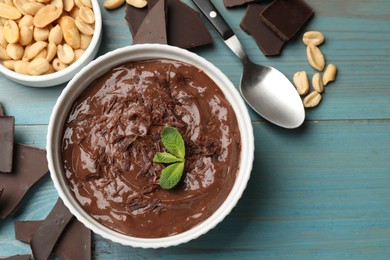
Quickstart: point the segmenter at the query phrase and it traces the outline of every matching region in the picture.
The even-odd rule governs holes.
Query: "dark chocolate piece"
[[[166,0],[159,0],[148,13],[144,19],[137,32],[133,40],[133,44],[152,43],[168,44],[167,38],[166,15]]]
[[[4,116],[4,110],[1,103],[0,104],[0,116]]]
[[[80,259],[87,260],[91,259],[91,231],[88,229],[80,222],[76,219],[72,219],[58,240],[54,248],[53,253],[57,256],[61,257],[62,260],[67,260]],[[20,241],[27,243],[30,243],[33,235],[39,227],[44,221],[42,220],[40,221],[16,221],[14,225],[15,229],[15,238]]]
[[[63,203],[60,197],[52,210],[34,234],[31,240],[30,244],[34,258],[34,259],[39,260],[48,259],[57,241],[70,221],[74,217]]]
[[[241,28],[250,35],[254,38],[257,44],[265,56],[272,56],[279,55],[285,43],[278,35],[259,19],[259,14],[264,8],[261,4],[253,3],[248,5],[245,15],[242,20],[240,24]]]
[[[260,13],[260,19],[264,22],[284,40],[289,40],[294,37],[297,33],[306,23],[312,17],[314,13],[313,9],[302,0],[275,0]]]
[[[1,258],[1,260],[30,260],[30,257],[32,256],[28,255],[15,255],[13,256],[8,257],[4,258]]]
[[[226,8],[229,8],[241,6],[249,3],[255,2],[257,0],[224,0],[224,4]]]
[[[0,189],[5,188],[0,199],[0,218],[4,219],[16,211],[17,208],[23,198],[30,188],[44,176],[48,171],[48,166],[46,158],[46,151],[37,148],[15,143],[14,147],[13,170],[11,174],[0,174]]]
[[[187,49],[205,45],[212,43],[212,38],[210,33],[200,18],[200,14],[195,11],[184,3],[179,0],[166,0],[167,12],[167,20],[166,22],[167,26],[168,44],[171,45]],[[159,0],[148,1],[149,11],[147,8],[139,9],[126,4],[126,14],[125,18],[129,26],[133,39],[136,34],[143,20],[149,12]]]
[[[0,116],[0,172],[6,173],[10,173],[12,170],[13,153],[14,139],[14,128],[15,118],[12,116]]]

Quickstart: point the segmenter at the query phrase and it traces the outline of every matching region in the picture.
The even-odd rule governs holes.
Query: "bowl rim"
[[[107,239],[128,246],[146,248],[157,248],[174,246],[185,243],[206,233],[213,228],[225,218],[236,205],[247,185],[252,169],[254,157],[254,138],[252,125],[246,105],[231,81],[215,66],[205,59],[192,52],[172,46],[156,44],[141,44],[120,48],[109,52],[93,61],[76,74],[63,90],[54,107],[49,121],[47,139],[47,157],[51,178],[60,197],[74,216],[88,228]],[[60,143],[64,121],[64,114],[68,116],[69,110],[75,99],[91,82],[114,66],[132,60],[146,60],[154,58],[168,58],[186,62],[195,66],[204,71],[219,87],[233,108],[239,125],[241,140],[241,152],[239,168],[234,185],[223,203],[209,218],[187,231],[171,236],[160,238],[142,238],[125,235],[110,229],[97,221],[84,211],[71,192],[64,175],[60,156]],[[85,85],[76,92],[78,81],[84,81]],[[103,62],[109,62],[109,66],[98,66]],[[96,72],[94,76],[87,76],[90,71]],[[145,56],[136,58],[140,53]]]
[[[0,62],[0,72],[9,78],[17,80],[19,82],[24,82],[27,86],[36,87],[47,87],[54,86],[58,85],[67,81],[66,76],[76,73],[85,62],[93,55],[98,51],[94,50],[99,47],[101,39],[102,27],[102,16],[98,0],[91,0],[92,5],[95,18],[95,24],[94,33],[92,37],[91,41],[89,45],[85,51],[78,60],[62,70],[48,74],[35,76],[30,75],[26,75],[18,73],[7,68]],[[36,85],[37,83],[54,81],[63,78],[65,79],[53,85],[41,85],[43,86]]]

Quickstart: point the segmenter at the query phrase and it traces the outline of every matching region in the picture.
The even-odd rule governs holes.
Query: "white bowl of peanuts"
[[[94,59],[100,45],[102,34],[102,18],[100,8],[97,0],[39,0],[35,1],[25,0],[14,0],[0,3],[0,72],[8,78],[20,84],[35,87],[46,87],[58,85],[68,81],[82,68]]]

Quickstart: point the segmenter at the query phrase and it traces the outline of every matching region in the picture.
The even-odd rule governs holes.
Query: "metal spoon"
[[[237,37],[212,3],[208,0],[192,0],[206,17],[223,39],[227,45],[237,57],[241,60],[244,70],[241,78],[240,89],[242,96],[251,107],[260,115],[269,121],[282,127],[289,128],[297,128],[302,124],[305,118],[305,112],[301,98],[290,81],[279,71],[272,67],[259,65],[254,63],[249,59]]]

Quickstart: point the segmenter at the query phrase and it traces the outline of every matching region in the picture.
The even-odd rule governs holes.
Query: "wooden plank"
[[[167,259],[186,257],[192,258],[204,256],[233,259],[239,256],[244,258],[263,257],[287,258],[294,257],[310,258],[317,257],[325,258],[364,257],[371,255],[383,256],[390,255],[390,206],[390,160],[389,120],[355,120],[353,121],[328,121],[307,123],[303,129],[294,131],[285,130],[265,123],[254,123],[256,152],[254,166],[249,184],[237,206],[229,216],[213,230],[195,241],[171,249],[149,250],[135,249],[118,245],[95,235],[94,240],[95,247],[94,255],[97,259],[146,258],[155,258],[159,257]],[[13,227],[13,220],[43,219],[54,205],[57,195],[50,179],[46,179],[40,183],[23,203],[23,210],[16,216],[0,224],[0,255],[29,252],[29,248],[14,240]],[[17,140],[44,148],[45,142],[42,133],[46,131],[45,126],[17,126]]]

